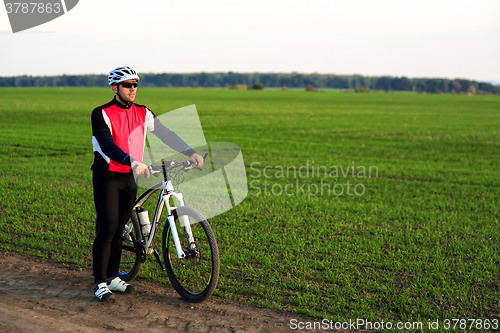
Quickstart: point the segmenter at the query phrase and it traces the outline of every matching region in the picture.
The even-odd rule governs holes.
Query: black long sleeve
[[[192,155],[195,151],[181,138],[177,134],[166,127],[155,117],[154,120],[154,131],[151,132],[156,135],[162,142],[178,152],[182,153],[188,157]]]
[[[131,166],[131,157],[116,145],[110,132],[102,131],[100,132],[94,133],[94,136],[97,140],[104,154],[114,161],[124,165]]]

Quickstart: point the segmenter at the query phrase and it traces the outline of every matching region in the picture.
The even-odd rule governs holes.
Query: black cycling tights
[[[94,283],[98,284],[106,281],[107,278],[112,278],[117,276],[119,267],[122,248],[122,235],[124,227],[130,216],[133,207],[137,192],[137,187],[132,173],[121,173],[105,171],[93,171],[93,178],[94,199],[97,216],[97,234],[93,246],[93,257]]]

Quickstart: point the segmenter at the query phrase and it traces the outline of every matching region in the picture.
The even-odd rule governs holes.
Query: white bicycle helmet
[[[135,79],[139,81],[140,79],[136,71],[127,66],[121,66],[123,67],[118,67],[114,69],[109,73],[108,80],[109,85],[111,85],[128,80]]]

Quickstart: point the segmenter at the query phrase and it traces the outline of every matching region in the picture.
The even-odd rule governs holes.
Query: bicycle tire
[[[118,276],[125,281],[130,281],[136,278],[141,268],[142,264],[140,251],[137,247],[135,241],[141,239],[140,225],[136,211],[133,210],[131,216],[124,229],[122,241],[122,250]]]
[[[174,214],[178,233],[182,249],[186,251],[189,247],[187,235],[185,229],[179,226],[179,216],[187,215],[191,223],[191,227],[198,251],[195,255],[179,259],[176,250],[168,221],[163,229],[162,242],[162,249],[164,262],[168,277],[174,288],[185,300],[194,303],[200,302],[211,296],[217,286],[220,268],[220,261],[218,247],[213,231],[209,224],[200,212],[193,208],[184,206],[177,208]]]

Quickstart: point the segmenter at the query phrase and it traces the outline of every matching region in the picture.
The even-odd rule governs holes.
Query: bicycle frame
[[[145,253],[151,253],[150,249],[165,205],[167,209],[167,217],[171,230],[178,258],[184,258],[186,255],[181,247],[174,216],[175,209],[177,208],[170,205],[170,197],[174,197],[179,202],[180,206],[185,206],[184,198],[181,192],[175,192],[172,182],[167,175],[166,179],[148,189],[137,199],[133,209],[135,209],[141,206],[157,191],[161,189],[152,224],[150,233],[144,246]],[[179,218],[180,226],[185,228],[190,244],[194,244],[194,239],[190,225],[189,220],[186,215]]]

